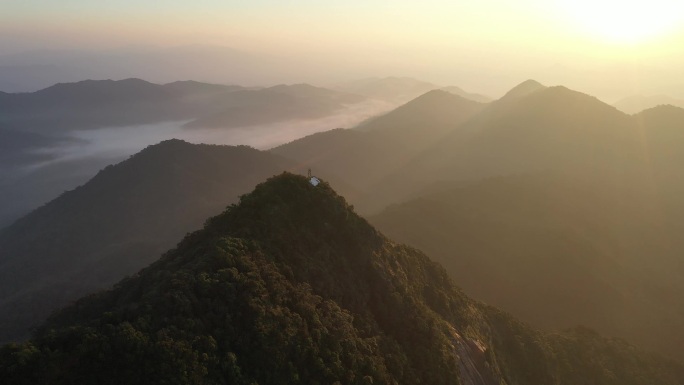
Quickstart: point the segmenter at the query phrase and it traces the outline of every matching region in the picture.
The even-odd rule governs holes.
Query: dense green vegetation
[[[118,165],[107,167],[86,184],[59,197],[0,232],[0,342],[27,337],[29,328],[36,325],[54,310],[83,295],[107,287],[154,261],[159,254],[175,245],[186,233],[199,229],[207,218],[223,209],[264,179],[290,168],[291,163],[279,157],[244,146],[234,147],[227,146],[193,145],[176,139],[150,147]]]
[[[262,184],[222,214],[209,220],[204,229],[187,236],[178,246],[138,274],[117,284],[113,290],[92,295],[59,312],[40,328],[30,342],[0,348],[0,379],[17,384],[142,383],[328,384],[332,383],[375,384],[598,384],[681,384],[684,380],[684,369],[678,364],[641,352],[621,341],[605,339],[586,329],[551,335],[536,332],[506,314],[465,297],[442,269],[416,249],[392,243],[351,210],[350,206],[325,183],[314,188],[304,178],[285,173]]]

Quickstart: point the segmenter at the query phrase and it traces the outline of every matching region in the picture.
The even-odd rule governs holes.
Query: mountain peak
[[[173,138],[165,140],[164,140],[156,144],[151,145],[150,147],[159,146],[177,145],[180,144],[190,144],[190,143],[181,139]]]
[[[630,114],[637,114],[643,111],[664,105],[669,105],[677,107],[684,107],[684,100],[675,98],[668,95],[664,95],[653,95],[652,96],[638,95],[627,97],[615,103],[614,106],[624,112]]]
[[[532,79],[528,79],[513,88],[505,94],[503,98],[516,98],[523,97],[535,92],[546,88],[545,86],[538,82]]]
[[[266,180],[220,215],[209,220],[203,230],[192,233],[155,263],[109,290],[85,298],[54,315],[29,343],[0,348],[0,376],[11,383],[146,383],[173,382],[186,383],[277,384],[284,383],[416,384],[457,383],[485,385],[502,384],[552,383],[559,378],[569,378],[568,383],[626,384],[637,375],[659,384],[682,384],[680,366],[648,356],[587,331],[578,336],[583,340],[539,333],[499,311],[466,298],[440,267],[414,248],[392,243],[361,218],[325,183],[313,187],[304,176],[284,173]],[[634,371],[635,362],[654,362]],[[564,358],[568,356],[577,358],[565,366]]]
[[[424,109],[428,109],[430,113],[436,113],[438,110],[442,113],[452,110],[462,108],[474,108],[478,109],[482,107],[482,103],[477,102],[441,89],[434,89],[423,94],[399,107],[393,112],[402,111],[411,111],[412,113],[423,112],[429,112]]]
[[[192,146],[192,144],[188,142],[181,139],[173,138],[165,140],[164,140],[158,143],[147,146],[143,151],[148,150],[146,149],[161,148],[177,147],[184,146]]]
[[[432,100],[443,100],[448,99],[452,100],[465,99],[458,95],[454,94],[442,89],[435,89],[430,91],[429,91],[418,97],[409,103],[421,101]]]
[[[670,104],[661,104],[654,107],[649,108],[638,113],[634,116],[640,117],[647,116],[653,116],[657,114],[660,114],[673,116],[677,116],[681,117],[684,116],[684,108]]]
[[[198,147],[201,145],[195,145],[180,139],[172,138],[147,146],[142,150],[129,158],[139,158],[148,156],[151,154],[168,154],[172,152],[179,154],[186,150],[190,150],[196,147]]]
[[[360,127],[363,131],[379,133],[392,133],[393,140],[404,140],[415,144],[433,140],[435,135],[440,135],[456,127],[473,116],[484,108],[484,104],[470,100],[440,89],[429,91],[386,114],[370,120]]]
[[[455,86],[447,86],[440,89],[455,95],[457,95],[469,100],[484,103],[488,103],[492,101],[490,97],[481,94],[468,92],[459,87]]]
[[[228,233],[234,237],[259,238],[266,234],[276,248],[285,247],[295,239],[314,233],[323,234],[326,242],[338,240],[341,245],[348,241],[346,231],[352,229],[364,239],[377,238],[377,232],[363,219],[357,215],[343,197],[339,196],[324,180],[316,186],[311,185],[307,177],[284,172],[256,186],[253,192],[241,197],[239,204],[231,207],[225,212],[209,221],[209,228],[217,227],[222,235]],[[282,236],[270,237],[274,234],[283,233],[284,229],[287,233]],[[314,239],[309,239],[306,243],[317,243]]]

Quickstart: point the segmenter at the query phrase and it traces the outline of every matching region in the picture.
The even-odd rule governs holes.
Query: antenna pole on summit
[[[310,179],[312,175],[311,170],[309,167],[308,172],[308,176]]]

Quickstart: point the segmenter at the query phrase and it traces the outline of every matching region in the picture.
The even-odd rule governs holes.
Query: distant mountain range
[[[8,203],[5,207],[0,207],[0,228],[67,189],[72,189],[87,180],[102,166],[132,154],[92,154],[85,164],[51,165],[45,170],[41,169],[60,155],[61,149],[89,144],[83,134],[73,131],[153,124],[162,124],[179,129],[184,124],[186,129],[207,128],[216,129],[253,128],[262,125],[309,121],[347,113],[348,109],[362,108],[366,99],[362,96],[320,88],[304,84],[277,86],[259,89],[202,83],[193,81],[181,81],[160,85],[137,79],[120,80],[92,80],[55,85],[32,93],[0,93],[0,178],[0,199]],[[131,141],[130,138],[109,138],[113,141]],[[50,184],[44,184],[45,174],[49,174]],[[94,164],[93,168],[87,171],[87,164]],[[83,168],[84,173],[71,171]]]
[[[650,137],[652,132],[637,119],[625,114],[593,97],[562,87],[540,87],[536,83],[525,82],[495,102],[491,103],[479,114],[444,137],[439,142],[396,170],[395,174],[378,182],[375,189],[369,192],[370,206],[375,207],[394,202],[399,202],[417,191],[422,186],[441,180],[459,180],[551,170],[572,170],[597,174],[626,175],[637,178],[646,178],[652,165],[649,156],[661,158],[654,149],[646,153],[643,140]],[[664,159],[658,166],[672,172],[672,165]]]
[[[631,117],[593,97],[562,87],[546,87],[534,81],[525,81],[498,100],[453,120],[454,125],[442,130],[437,116],[460,111],[455,103],[441,111],[413,108],[429,98],[420,97],[387,116],[410,110],[415,113],[393,121],[388,127],[401,128],[400,122],[413,122],[413,140],[423,135],[427,142],[406,140],[394,150],[388,150],[395,139],[388,128],[378,146],[358,152],[338,149],[339,137],[364,141],[361,133],[333,132],[299,140],[272,151],[292,158],[332,178],[340,177],[357,185],[349,200],[365,214],[381,213],[370,218],[393,237],[426,250],[446,266],[467,291],[543,327],[556,328],[582,323],[680,358],[682,354],[684,313],[675,299],[684,295],[684,287],[675,279],[683,273],[678,256],[684,251],[678,235],[684,228],[684,174],[679,166],[684,163],[684,109],[670,106],[656,107]],[[382,164],[383,159],[399,159],[393,164]],[[505,178],[479,184],[483,178]],[[394,151],[408,156],[393,158]],[[361,145],[345,144],[356,151]],[[395,202],[397,206],[382,210]],[[430,136],[433,129],[440,135]]]
[[[272,160],[260,175],[264,178],[282,168],[310,169],[345,195],[351,204],[391,236],[426,250],[443,264],[467,292],[545,328],[566,327],[577,322],[681,360],[683,313],[679,300],[684,294],[680,256],[684,247],[678,236],[684,228],[684,172],[684,109],[664,105],[630,116],[590,96],[562,87],[547,87],[535,81],[526,81],[492,103],[479,103],[439,90],[432,90],[386,114],[367,121],[353,129],[339,129],[308,136],[264,153],[243,149],[254,156],[206,163],[175,159],[175,153],[196,147],[177,142],[158,161],[174,182],[166,182],[160,169],[143,175],[158,190],[133,205],[116,205],[122,195],[136,194],[135,183],[125,177],[112,182],[95,206],[113,207],[122,220],[103,222],[117,225],[123,235],[98,224],[103,214],[77,202],[56,212],[48,226],[37,220],[48,207],[59,207],[66,198],[52,202],[0,234],[0,250],[13,265],[0,264],[0,272],[10,287],[21,288],[27,309],[45,309],[34,286],[18,284],[15,277],[37,277],[35,282],[45,282],[46,269],[35,269],[35,262],[73,243],[90,249],[74,254],[84,273],[99,265],[88,256],[108,255],[113,265],[96,284],[79,290],[74,296],[111,283],[145,264],[136,264],[116,252],[137,238],[140,227],[126,225],[134,218],[153,218],[167,210],[191,207],[201,195],[224,191],[213,187],[216,180],[245,186],[242,192],[257,181],[242,184],[252,162],[265,157]],[[213,172],[191,183],[197,190],[166,200],[160,198],[166,193],[191,189],[182,181],[193,175],[205,175],[205,168]],[[333,284],[313,273],[304,282],[344,296]],[[173,224],[188,230],[196,228],[200,220],[184,222],[178,218],[153,224],[161,230]],[[80,227],[62,229],[61,217],[84,212]],[[97,234],[105,232],[112,238],[83,242],[78,235],[90,228]],[[142,215],[144,202],[154,202],[155,214]],[[311,252],[319,257],[332,254],[329,245]],[[582,333],[554,341],[585,341]],[[143,250],[170,245],[171,236]],[[58,286],[46,286],[39,289],[64,295]],[[555,383],[535,377],[518,383]],[[8,320],[7,325],[28,326],[28,321]],[[298,246],[294,243],[286,252],[300,257]],[[531,362],[546,362],[547,349]],[[28,313],[26,320],[36,320],[45,315]],[[312,265],[311,271],[326,271],[324,266]],[[65,266],[65,277],[78,276]],[[22,252],[35,257],[13,259]],[[134,165],[138,156],[123,164]],[[216,199],[217,206],[229,200]],[[564,371],[562,379],[573,378]]]
[[[432,90],[386,114],[370,120],[361,125],[355,130],[336,130],[315,134],[275,148],[270,151],[294,160],[300,164],[330,173],[331,180],[340,180],[353,186],[355,191],[345,191],[345,195],[349,195],[354,198],[361,192],[367,190],[380,180],[400,167],[428,148],[439,142],[441,138],[454,130],[485,108],[484,104],[468,100],[442,90]],[[357,203],[361,203],[358,199],[351,199]]]
[[[14,384],[80,383],[185,383],[280,384],[284,383],[417,384],[457,383],[479,385],[568,384],[636,385],[646,384],[675,385],[684,382],[683,365],[639,350],[619,340],[607,339],[583,327],[561,333],[541,333],[496,309],[470,299],[457,288],[441,267],[415,249],[391,242],[351,210],[347,203],[325,183],[314,187],[303,177],[285,173],[261,184],[221,214],[208,220],[203,230],[192,233],[153,264],[109,290],[82,299],[51,317],[35,334],[30,342],[0,348],[0,377]]]
[[[91,80],[74,83],[60,84],[32,93],[0,94],[0,123],[6,128],[38,132],[134,125],[176,120],[195,120],[190,125],[194,127],[238,127],[294,119],[303,119],[324,116],[340,109],[345,105],[359,103],[365,99],[360,96],[336,92],[307,85],[281,86],[249,90],[239,86],[227,86],[186,81],[159,85],[137,79],[128,79],[119,81],[104,80],[98,81]]]
[[[156,83],[166,83],[181,79],[195,79],[210,83],[274,84],[283,80],[277,67],[287,65],[281,59],[275,62],[274,58],[226,47],[203,45],[187,45],[166,48],[156,47],[127,47],[116,50],[101,51],[97,50],[36,50],[26,52],[0,55],[0,90],[8,92],[31,92],[45,88],[57,83],[76,82],[85,78],[98,79],[111,79],[144,78]]]
[[[662,105],[670,105],[676,107],[684,108],[684,100],[665,95],[646,96],[642,95],[637,95],[625,98],[615,103],[614,106],[618,109],[629,114],[634,114]]]
[[[482,103],[488,103],[494,100],[488,96],[476,93],[468,92],[459,87],[455,86],[448,86],[446,87],[442,87],[441,90],[446,91],[455,95],[457,95],[470,100]]]
[[[332,88],[373,98],[381,99],[399,103],[405,103],[423,94],[433,90],[440,89],[473,101],[484,103],[492,101],[489,97],[479,94],[467,92],[460,88],[455,86],[444,87],[416,79],[407,77],[387,77],[385,78],[372,78],[362,79],[335,85]]]
[[[305,84],[290,85],[280,85],[259,90],[235,92],[214,103],[224,106],[219,111],[197,119],[187,124],[186,127],[195,128],[218,128],[247,127],[260,124],[267,124],[281,121],[296,120],[304,120],[325,117],[341,110],[344,106],[356,104],[366,100],[363,96],[320,88]]]

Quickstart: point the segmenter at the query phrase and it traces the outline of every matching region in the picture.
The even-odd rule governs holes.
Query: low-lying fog
[[[265,150],[314,133],[341,127],[353,127],[371,117],[388,111],[393,106],[386,102],[375,100],[350,106],[338,113],[321,119],[280,122],[272,124],[226,129],[210,129],[184,128],[183,125],[188,121],[176,121],[153,124],[73,131],[69,133],[73,141],[69,141],[55,147],[48,147],[35,150],[45,155],[50,155],[50,160],[29,165],[31,169],[39,168],[53,163],[93,157],[122,158],[129,156],[150,145],[172,138],[180,139],[193,143],[204,143],[230,145],[247,145],[258,149]]]
[[[84,183],[106,165],[116,163],[149,146],[171,138],[181,139],[193,143],[202,143],[232,145],[247,145],[264,150],[315,133],[341,127],[352,127],[369,118],[389,111],[394,105],[382,101],[370,100],[363,103],[350,106],[336,114],[321,119],[289,121],[266,125],[229,129],[206,129],[184,128],[185,121],[73,131],[67,133],[69,139],[52,146],[32,150],[41,160],[8,169],[1,170],[0,199],[0,228],[24,214],[64,192]]]

